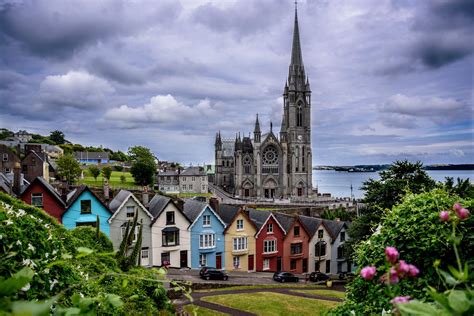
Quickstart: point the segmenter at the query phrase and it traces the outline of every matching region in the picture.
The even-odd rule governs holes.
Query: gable
[[[88,189],[81,192],[81,193],[68,207],[66,212],[67,212],[71,209],[78,209],[80,210],[81,205],[81,201],[86,200],[91,200],[91,202],[96,204],[100,208],[98,209],[92,209],[92,213],[93,215],[95,210],[96,211],[106,213],[107,213],[110,217],[111,213],[107,206],[99,199],[89,190]]]
[[[111,223],[113,219],[125,209],[127,208],[125,207],[130,205],[130,204],[134,205],[142,212],[148,217],[149,217],[152,221],[153,217],[149,212],[140,202],[131,192],[128,197],[124,199],[122,203],[113,214],[109,219],[109,223]]]
[[[273,223],[273,229],[279,229],[284,236],[286,233],[285,229],[282,226],[275,216],[271,213],[268,217],[264,223],[257,232],[255,237],[258,238],[259,234],[261,233],[264,228],[265,230],[268,223]]]
[[[198,216],[196,218],[191,224],[188,229],[192,229],[195,225],[195,224],[201,222],[202,224],[202,219],[203,215],[210,215],[211,217],[211,227],[215,225],[215,223],[219,223],[223,228],[226,228],[226,225],[222,220],[209,205],[205,205]]]

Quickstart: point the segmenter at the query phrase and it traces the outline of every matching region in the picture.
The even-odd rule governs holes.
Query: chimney
[[[176,204],[178,208],[182,211],[184,210],[184,200],[177,198],[175,201]]]
[[[20,195],[21,193],[22,178],[21,173],[21,166],[19,162],[16,162],[14,165],[13,185],[13,191],[16,195]]]
[[[212,209],[219,215],[221,215],[220,211],[220,207],[218,199],[214,197],[211,197],[209,200],[209,204]]]
[[[103,194],[106,201],[108,202],[110,198],[109,185],[107,180],[105,180],[103,188]]]
[[[149,198],[148,187],[144,187],[144,191],[142,193],[142,202],[145,207],[148,207],[149,205]]]

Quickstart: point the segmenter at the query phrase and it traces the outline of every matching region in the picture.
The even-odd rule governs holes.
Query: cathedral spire
[[[261,132],[260,127],[258,116],[258,113],[256,116],[256,120],[255,124],[254,133],[259,133]]]
[[[294,65],[303,66],[302,54],[301,49],[299,31],[298,21],[297,10],[297,3],[295,0],[295,17],[294,24],[293,41],[292,46],[291,65],[289,66],[296,66]]]

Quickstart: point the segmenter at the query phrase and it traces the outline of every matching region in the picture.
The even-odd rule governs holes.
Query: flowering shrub
[[[136,314],[157,314],[162,310],[169,310],[171,306],[161,282],[165,274],[161,271],[136,268],[124,274],[119,268],[113,254],[102,250],[111,251],[110,242],[105,235],[99,234],[98,241],[96,230],[87,228],[68,231],[42,210],[25,204],[0,192],[0,315],[18,314],[25,315],[33,314],[38,315],[49,314],[52,307],[56,315],[77,314],[124,315],[137,312]],[[77,238],[83,238],[82,243]]]
[[[347,286],[348,293],[345,302],[335,310],[334,314],[348,314],[352,312],[362,315],[380,314],[384,311],[390,311],[393,307],[391,301],[398,302],[406,300],[408,295],[411,299],[424,300],[430,300],[431,296],[426,290],[427,286],[431,284],[434,288],[444,291],[445,287],[438,277],[438,269],[447,269],[448,266],[456,264],[457,258],[453,256],[452,231],[446,228],[446,223],[441,222],[446,215],[440,214],[440,210],[450,209],[454,203],[459,202],[465,210],[470,209],[474,206],[474,200],[461,201],[455,196],[450,196],[447,192],[440,190],[433,191],[416,195],[410,194],[406,196],[401,204],[395,207],[385,215],[379,228],[367,241],[360,244],[356,251],[355,264],[361,268],[359,277]],[[470,216],[456,225],[457,241],[464,246],[458,251],[459,258],[463,261],[471,260],[474,252],[474,245],[472,241],[474,229],[474,217]],[[448,212],[449,218],[455,217],[459,219],[458,214],[465,216],[466,211],[459,212]],[[436,267],[432,264],[436,261],[440,264]]]

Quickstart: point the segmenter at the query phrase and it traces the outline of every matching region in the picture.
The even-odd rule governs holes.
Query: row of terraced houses
[[[185,200],[178,200],[156,194],[145,207],[135,195],[123,189],[106,205],[88,186],[79,186],[65,198],[61,198],[52,186],[39,176],[21,193],[20,198],[25,202],[42,208],[69,229],[83,225],[100,226],[100,230],[110,237],[116,250],[118,249],[128,222],[132,220],[136,213],[143,229],[140,264],[144,266],[160,266],[164,265],[176,268],[199,268],[203,266],[211,266],[221,269],[241,271],[290,271],[296,273],[319,271],[332,274],[349,271],[351,267],[344,255],[343,244],[349,237],[347,233],[348,223],[304,216],[290,215],[232,205],[218,204],[216,199],[211,199],[210,204],[191,199]],[[135,238],[139,233],[136,229]]]

